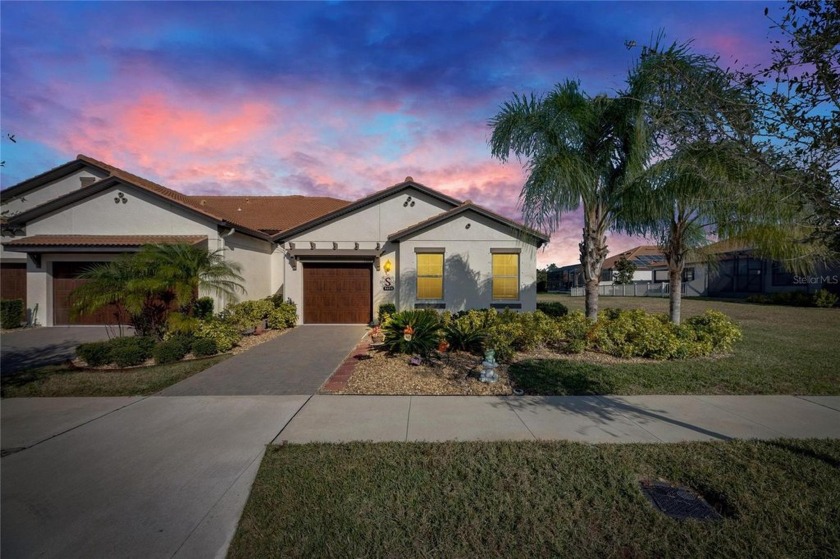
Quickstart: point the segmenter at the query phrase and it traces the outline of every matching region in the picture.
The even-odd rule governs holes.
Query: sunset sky
[[[564,79],[578,79],[589,94],[610,93],[620,88],[640,48],[626,49],[625,40],[645,44],[662,29],[668,40],[693,40],[696,51],[720,54],[722,66],[761,63],[769,58],[771,31],[763,9],[783,10],[778,3],[229,3],[2,3],[2,54],[2,187],[7,187],[84,153],[186,193],[328,195],[351,200],[401,181],[407,176],[460,199],[470,199],[516,220],[522,216],[516,204],[525,175],[517,162],[503,165],[489,157],[489,120],[512,93],[544,92]],[[581,222],[579,214],[568,214],[537,263],[565,265],[577,261]],[[613,253],[638,245],[640,239],[612,236],[609,244]]]

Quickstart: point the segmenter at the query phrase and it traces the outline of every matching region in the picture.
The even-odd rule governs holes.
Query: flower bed
[[[336,394],[399,395],[508,395],[512,393],[507,374],[507,365],[500,365],[496,370],[500,380],[493,384],[482,383],[478,380],[481,358],[466,352],[452,352],[444,354],[440,359],[433,358],[418,365],[411,365],[409,355],[390,355],[382,349],[372,348],[362,358],[357,360],[352,375],[343,389],[333,391],[323,390],[321,391]]]

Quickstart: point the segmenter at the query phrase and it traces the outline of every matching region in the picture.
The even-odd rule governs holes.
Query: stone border
[[[367,355],[371,347],[370,337],[366,335],[344,360],[326,381],[319,390],[318,393],[327,394],[332,394],[340,391],[346,388],[348,382],[356,367],[360,357]]]

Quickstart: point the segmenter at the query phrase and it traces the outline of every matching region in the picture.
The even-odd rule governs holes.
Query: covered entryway
[[[304,263],[303,268],[303,290],[304,322],[308,324],[366,324],[372,321],[372,264],[366,263]]]
[[[99,310],[94,313],[73,318],[71,311],[71,292],[87,281],[78,277],[81,273],[100,262],[53,262],[53,295],[54,325],[105,325],[118,323],[118,311],[116,306],[110,305]],[[127,317],[123,316],[121,323],[127,323]]]
[[[2,263],[0,266],[0,299],[5,300],[20,299],[24,301],[24,307],[26,303],[26,263]]]

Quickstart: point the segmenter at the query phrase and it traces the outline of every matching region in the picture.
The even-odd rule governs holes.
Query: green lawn
[[[80,370],[68,365],[50,366],[23,372],[9,377],[2,377],[2,397],[58,397],[81,396],[118,396],[149,395],[157,392],[226,359],[229,356],[220,356],[207,359],[203,359],[122,371],[88,371]]]
[[[743,337],[731,355],[717,358],[677,361],[612,364],[608,365],[558,359],[547,359],[527,361],[510,367],[510,375],[517,386],[532,394],[808,394],[840,395],[840,309],[801,308],[701,300],[683,299],[683,317],[699,314],[710,308],[725,312],[742,327]],[[668,312],[668,299],[600,297],[600,307],[643,308],[653,312]],[[573,310],[583,310],[584,298],[555,295],[540,295],[540,300],[560,301]]]
[[[577,443],[411,443],[269,446],[227,557],[233,558],[308,557],[757,557],[832,557],[840,547],[840,441],[786,441],[627,445],[589,445]],[[638,489],[638,480],[659,478],[693,487],[726,516],[717,522],[675,521],[654,509]]]

